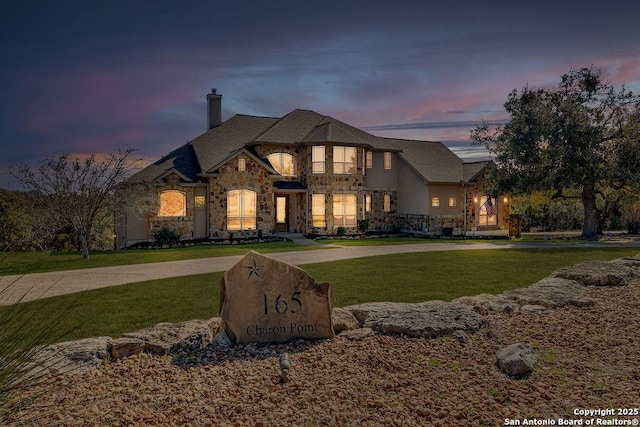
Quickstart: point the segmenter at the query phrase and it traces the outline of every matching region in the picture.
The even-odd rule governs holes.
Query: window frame
[[[324,145],[320,146],[312,146],[311,152],[312,170],[312,174],[321,174],[326,173],[326,149]],[[316,152],[321,150],[321,154]]]
[[[390,194],[384,194],[384,203],[383,208],[384,212],[390,212],[391,210],[391,199]]]
[[[227,191],[226,229],[230,231],[236,231],[253,230],[257,229],[257,192],[249,189],[236,189]],[[232,206],[231,203],[232,196],[238,194],[238,201],[237,206],[238,210],[237,214],[231,211]],[[233,222],[231,221],[239,221],[239,227],[229,225]],[[249,197],[253,200],[248,201]]]
[[[311,214],[312,222],[312,227],[317,228],[326,228],[327,221],[326,218],[326,195],[323,193],[313,193],[311,202],[312,208]],[[322,212],[320,215],[320,211]]]
[[[174,189],[168,189],[160,192],[158,196],[159,200],[158,212],[157,216],[161,218],[176,217],[182,217],[186,216],[187,209],[186,204],[186,192]],[[175,200],[175,196],[179,196],[182,200],[178,203],[181,204],[181,209],[170,207],[164,204],[170,204],[171,200],[168,199],[173,197]]]
[[[357,151],[356,147],[344,146],[333,146],[333,173],[337,175],[353,175],[357,174]],[[353,152],[352,160],[347,161],[347,151]]]
[[[494,226],[498,225],[498,209],[497,198],[492,198],[493,200],[492,207],[493,205],[494,215],[492,216],[487,215],[486,208],[486,200],[491,197],[486,195],[479,198],[478,219],[478,225],[483,226]],[[490,221],[491,217],[493,219]]]
[[[333,224],[334,228],[343,227],[352,228],[357,226],[357,198],[356,194],[348,193],[339,193],[333,195]],[[352,205],[348,202],[353,201]]]
[[[271,165],[281,176],[288,177],[297,177],[296,157],[289,153],[285,152],[275,152],[267,155],[267,159]],[[286,173],[285,164],[285,155],[291,161],[292,173]],[[277,165],[273,160],[277,158],[278,160]]]
[[[436,196],[431,198],[431,207],[440,207],[440,198]]]
[[[391,152],[384,152],[384,169],[387,170],[391,170],[392,168],[392,157]]]

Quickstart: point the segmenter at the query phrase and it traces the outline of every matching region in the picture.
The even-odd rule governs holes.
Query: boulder
[[[123,334],[122,338],[127,340],[119,341],[118,344],[122,343],[123,347],[123,353],[128,348],[135,352],[136,340],[143,343],[143,352],[156,355],[176,354],[181,352],[195,350],[205,347],[211,343],[220,328],[220,318],[214,318],[209,320],[193,320],[174,324],[170,323],[161,323],[149,328],[143,329],[136,332]]]
[[[33,372],[56,374],[69,373],[79,374],[92,371],[109,359],[112,341],[111,337],[97,337],[53,344],[38,350],[34,362],[36,366]]]
[[[141,354],[145,348],[145,341],[138,338],[123,337],[117,339],[112,342],[111,356],[113,360],[116,360]]]
[[[384,302],[376,303],[368,303],[345,307],[344,308],[352,313],[362,326],[371,328],[375,331],[390,334],[402,334],[414,337],[426,337],[433,338],[452,334],[454,331],[461,330],[468,332],[475,332],[488,324],[488,320],[469,308],[460,304],[449,303],[442,301],[431,301],[417,304]]]
[[[595,301],[585,296],[586,289],[575,281],[557,277],[550,277],[541,280],[528,287],[506,291],[500,295],[506,298],[517,302],[520,306],[531,305],[541,306],[549,308],[557,308],[569,305],[582,307],[586,307],[594,305]]]
[[[633,280],[640,278],[640,259],[637,257],[626,257],[626,258],[603,261],[589,261],[577,264],[573,266],[562,268],[554,272],[553,276],[575,281],[584,286],[625,286]]]
[[[521,378],[532,372],[538,360],[538,356],[533,349],[528,343],[516,343],[503,348],[496,353],[496,363],[499,369],[511,378]]]
[[[291,264],[250,251],[237,263],[226,272],[220,281],[220,306],[219,315],[224,320],[226,333],[234,343],[267,343],[286,342],[296,339],[323,339],[335,337],[332,323],[333,289],[331,284],[318,282],[302,269]]]
[[[360,329],[345,330],[338,335],[351,341],[359,341],[365,338],[374,334],[374,331],[370,328],[358,328]]]
[[[333,308],[332,313],[332,319],[334,332],[337,333],[348,330],[352,330],[360,328],[360,324],[353,314],[349,311],[345,309],[341,308]]]
[[[464,296],[451,301],[453,303],[461,304],[469,306],[478,313],[484,315],[490,312],[509,313],[518,312],[520,308],[519,304],[511,299],[499,295],[485,294],[481,294],[474,296]]]

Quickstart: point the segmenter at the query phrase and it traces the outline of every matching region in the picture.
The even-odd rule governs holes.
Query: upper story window
[[[325,173],[325,146],[312,146],[312,173]]]
[[[439,197],[432,197],[431,204],[432,207],[439,207],[440,205],[440,201]]]
[[[355,147],[333,146],[333,170],[334,174],[356,174],[356,166],[357,152]]]
[[[279,173],[284,176],[296,176],[295,159],[293,156],[287,153],[274,153],[267,156],[267,158],[275,170]]]
[[[238,158],[238,171],[242,171],[240,172],[246,171],[246,159],[242,158]]]
[[[391,152],[384,152],[384,169],[386,170],[390,170],[391,168],[391,161],[392,157],[391,156]]]
[[[366,168],[369,169],[373,167],[373,152],[371,151],[367,151],[366,154]]]
[[[170,216],[186,216],[186,195],[184,192],[176,190],[167,190],[160,193],[160,208],[158,214],[159,217]]]
[[[455,207],[457,205],[457,201],[456,197],[449,197],[449,207]]]

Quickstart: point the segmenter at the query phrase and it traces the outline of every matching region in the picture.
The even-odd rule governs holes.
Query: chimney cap
[[[212,88],[211,91],[212,94],[216,94],[217,90],[217,88]]]

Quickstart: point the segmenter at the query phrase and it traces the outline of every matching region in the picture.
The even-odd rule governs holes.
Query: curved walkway
[[[243,256],[233,256],[206,258],[155,263],[61,271],[20,275],[12,275],[0,277],[0,305],[6,305],[21,301],[26,301],[130,283],[174,277],[225,271],[239,261]],[[480,242],[474,241],[397,245],[365,246],[348,246],[330,245],[320,250],[312,250],[272,253],[267,256],[295,265],[300,265],[391,254],[454,250],[559,247],[640,247],[640,241],[636,240],[606,241],[534,242]]]

